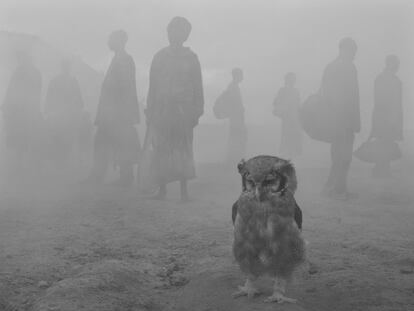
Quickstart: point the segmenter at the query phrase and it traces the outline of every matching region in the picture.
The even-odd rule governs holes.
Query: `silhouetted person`
[[[169,24],[167,30],[170,45],[160,50],[154,57],[151,65],[149,90],[147,100],[147,122],[154,151],[152,164],[156,181],[159,187],[159,193],[155,198],[163,199],[166,195],[166,184],[175,181],[180,181],[181,187],[181,200],[188,201],[187,181],[196,177],[193,153],[193,130],[203,112],[204,102],[201,69],[197,55],[189,48],[183,46],[191,31],[191,24],[184,17],[174,17]]]
[[[133,168],[138,160],[140,149],[140,145],[138,136],[135,125],[139,123],[139,109],[137,97],[135,70],[135,64],[133,59],[125,50],[125,46],[128,40],[127,33],[121,29],[112,33],[109,38],[108,45],[110,49],[114,52],[114,56],[112,60],[103,82],[95,122],[97,129],[94,140],[94,161],[90,179],[92,181],[101,182],[104,178],[110,162],[120,167],[120,177],[119,182],[121,186],[128,186],[132,184],[134,180]]]
[[[227,153],[226,162],[232,166],[236,165],[245,154],[247,141],[247,131],[245,121],[245,112],[239,84],[243,81],[243,71],[239,68],[232,69],[232,80],[223,93],[217,98],[215,105],[215,111],[220,117],[229,119],[229,129]]]
[[[77,137],[77,133],[79,128],[82,111],[84,104],[80,88],[77,80],[71,72],[71,62],[68,60],[63,60],[61,64],[61,73],[51,80],[48,89],[46,97],[45,110],[46,115],[53,132],[52,142],[53,148],[57,157],[56,159],[59,163],[62,160],[67,160],[73,153]]]
[[[334,130],[334,138],[331,144],[331,167],[328,179],[324,188],[323,193],[340,199],[345,199],[349,198],[349,194],[347,186],[347,177],[352,158],[353,152],[354,134],[360,131],[360,114],[359,91],[357,72],[356,68],[353,62],[356,54],[357,48],[355,41],[350,38],[343,38],[339,44],[339,54],[337,58],[327,66],[323,74],[321,91],[326,100],[333,108],[336,127]]]
[[[402,83],[396,74],[399,68],[400,63],[398,57],[394,55],[390,55],[386,57],[384,70],[376,77],[374,88],[374,100],[375,104],[372,116],[372,127],[370,137],[378,139],[379,143],[383,145],[384,149],[390,148],[392,142],[403,140],[403,118],[402,95]],[[383,158],[384,159],[376,164],[373,169],[373,177],[386,177],[391,175],[389,159]]]
[[[273,103],[274,110],[273,111],[274,115],[278,116],[282,120],[281,133],[280,154],[284,157],[291,158],[300,155],[302,151],[302,131],[298,116],[300,103],[300,95],[295,86],[296,80],[296,75],[293,73],[287,73],[285,76],[285,85],[279,90]]]
[[[33,155],[33,151],[38,147],[33,144],[38,141],[39,129],[42,121],[42,117],[40,105],[41,95],[42,80],[40,72],[33,63],[31,56],[25,51],[19,51],[16,53],[18,65],[13,73],[7,89],[2,108],[5,125],[5,129],[7,140],[7,146],[16,152],[18,162],[29,160]]]

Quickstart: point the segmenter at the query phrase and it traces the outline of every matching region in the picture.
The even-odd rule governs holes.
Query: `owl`
[[[297,300],[285,296],[286,286],[295,268],[305,260],[305,245],[301,235],[302,219],[302,213],[294,198],[294,194],[297,187],[296,173],[292,164],[288,161],[272,156],[257,156],[246,161],[242,160],[237,167],[242,177],[242,193],[232,209],[232,214],[234,229],[233,253],[241,269],[247,276],[245,285],[239,287],[239,291],[235,293],[234,297],[245,296],[252,297],[259,293],[254,286],[254,280],[261,276],[269,276],[274,278],[274,285],[273,294],[265,301],[282,303],[287,302],[293,303]]]

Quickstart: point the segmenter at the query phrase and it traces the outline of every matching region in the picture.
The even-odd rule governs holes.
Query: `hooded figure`
[[[16,55],[17,59],[18,65],[13,73],[9,84],[6,93],[2,107],[3,115],[5,123],[5,129],[8,147],[15,150],[18,154],[22,156],[33,149],[33,144],[38,133],[42,118],[40,105],[41,95],[42,80],[40,72],[33,63],[31,56],[27,51],[18,51]]]
[[[112,162],[120,167],[120,185],[125,186],[132,184],[134,178],[133,173],[133,167],[138,161],[140,146],[138,135],[135,127],[139,122],[140,117],[137,96],[135,70],[135,64],[133,59],[125,50],[125,46],[128,40],[127,33],[121,29],[112,33],[109,38],[108,45],[110,49],[114,52],[114,56],[103,81],[95,123],[97,130],[94,140],[94,166],[92,170],[91,177],[94,181],[101,181],[104,179],[109,163]]]
[[[169,46],[162,49],[154,56],[150,71],[150,82],[147,100],[147,122],[150,140],[154,150],[153,159],[151,164],[159,190],[158,195],[154,198],[163,199],[166,195],[166,184],[175,181],[181,181],[181,199],[185,202],[188,198],[187,181],[196,177],[193,154],[193,130],[203,112],[204,102],[201,69],[197,55],[189,48],[183,46],[191,31],[191,24],[184,17],[174,17],[167,27]]]

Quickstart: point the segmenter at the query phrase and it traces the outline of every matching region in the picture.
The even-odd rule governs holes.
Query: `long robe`
[[[116,53],[112,60],[103,82],[95,122],[97,129],[95,140],[95,153],[106,153],[106,158],[110,157],[112,161],[118,164],[132,164],[137,163],[139,157],[140,145],[138,135],[134,126],[139,123],[140,117],[137,95],[135,71],[135,64],[133,58],[125,52]]]
[[[158,183],[166,183],[178,180],[187,180],[196,177],[193,153],[193,129],[198,123],[199,118],[203,112],[204,102],[201,69],[197,55],[188,48],[175,49],[168,47],[158,52],[152,61],[150,73],[150,83],[147,101],[147,117],[151,140],[154,151],[152,163],[153,172]]]
[[[372,116],[372,129],[371,133],[372,137],[390,141],[403,140],[403,118],[402,95],[402,85],[400,80],[396,75],[382,71],[375,80],[374,95],[375,104]]]
[[[302,131],[298,116],[300,103],[300,96],[297,89],[289,87],[282,87],[278,92],[273,104],[275,113],[282,119],[280,151],[281,155],[285,157],[291,157],[300,155],[302,151]]]
[[[25,64],[17,67],[12,76],[10,81],[2,107],[3,114],[5,122],[5,128],[7,139],[7,146],[18,151],[27,151],[38,137],[40,127],[42,119],[40,105],[42,81],[40,72],[33,64]]]

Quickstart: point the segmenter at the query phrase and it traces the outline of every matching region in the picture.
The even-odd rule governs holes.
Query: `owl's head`
[[[242,160],[238,165],[238,170],[242,177],[243,191],[253,192],[258,200],[262,202],[276,196],[283,196],[288,191],[293,194],[296,190],[297,186],[296,174],[293,166],[289,161],[273,156],[257,156],[246,161]]]

